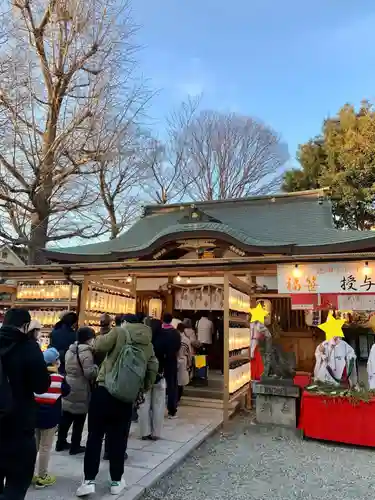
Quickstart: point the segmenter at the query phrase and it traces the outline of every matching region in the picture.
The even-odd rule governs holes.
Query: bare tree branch
[[[118,132],[112,128],[113,118],[126,109],[129,124],[143,105],[134,95],[134,88],[140,88],[141,84],[136,82],[134,53],[138,48],[134,42],[135,28],[130,17],[130,8],[126,0],[6,0],[8,14],[3,24],[9,28],[6,37],[0,36],[0,211],[2,216],[0,239],[27,246],[29,250],[29,261],[34,263],[42,260],[41,250],[47,243],[75,237],[95,237],[107,230],[101,216],[92,221],[93,206],[101,199],[94,180],[103,163],[101,159]],[[128,176],[117,181],[121,184],[130,184]],[[111,195],[118,197],[123,187],[118,187]]]
[[[192,200],[216,200],[242,197],[267,192],[275,188],[275,184],[280,183],[280,170],[288,158],[286,146],[281,143],[279,137],[268,127],[252,118],[235,114],[226,114],[210,111],[200,113],[181,133],[185,146],[186,157],[183,163],[183,170],[182,181],[187,180],[186,191]]]
[[[150,138],[148,147],[145,151],[145,162],[148,166],[150,173],[150,184],[146,189],[150,197],[158,204],[165,204],[171,202],[176,199],[181,199],[185,193],[188,181],[183,182],[181,177],[184,171],[188,145],[185,140],[185,130],[189,128],[193,120],[201,101],[201,96],[194,98],[190,98],[169,116],[167,120],[167,140],[164,142]]]

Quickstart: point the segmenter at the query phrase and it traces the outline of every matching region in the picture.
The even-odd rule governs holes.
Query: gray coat
[[[98,368],[94,363],[93,352],[91,346],[84,344],[77,344],[77,342],[70,346],[65,357],[65,362],[66,378],[71,390],[69,395],[63,399],[62,405],[63,410],[75,414],[87,414],[91,395],[91,383],[94,382],[98,374]],[[77,348],[79,354],[80,364],[77,357]]]

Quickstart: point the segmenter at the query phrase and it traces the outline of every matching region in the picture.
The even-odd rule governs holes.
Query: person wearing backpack
[[[99,470],[102,445],[105,433],[107,433],[110,471],[110,490],[112,495],[119,495],[126,486],[123,476],[124,470],[124,459],[131,422],[133,406],[139,398],[140,394],[149,390],[155,381],[158,370],[158,362],[153,350],[151,329],[142,323],[136,315],[126,314],[122,326],[113,328],[108,334],[96,337],[93,345],[94,351],[108,353],[100,368],[97,380],[98,387],[93,391],[88,414],[88,435],[84,463],[84,479],[76,493],[77,497],[81,497],[96,493],[95,480]]]
[[[95,331],[89,327],[82,327],[77,330],[77,341],[71,345],[65,357],[65,362],[66,378],[71,390],[69,394],[62,400],[62,418],[59,427],[56,448],[57,452],[70,449],[70,455],[76,455],[84,453],[85,449],[81,444],[81,440],[92,391],[93,385],[98,374],[98,368],[94,361],[93,350],[90,343],[95,337]],[[72,432],[71,445],[67,441],[67,436],[71,425],[73,428]]]
[[[28,328],[32,318],[26,309],[18,308],[11,308],[6,312],[0,332],[0,499],[24,499],[28,488],[32,482],[37,453],[35,435],[37,407],[33,393],[46,393],[50,385],[50,376],[40,348],[35,339],[28,336]]]

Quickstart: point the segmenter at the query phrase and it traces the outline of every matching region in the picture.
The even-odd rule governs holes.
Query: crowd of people
[[[75,312],[66,312],[52,330],[48,347],[43,353],[38,343],[41,325],[31,319],[29,311],[19,308],[11,308],[5,315],[0,332],[0,500],[23,500],[31,483],[38,489],[53,485],[57,480],[49,471],[50,457],[56,435],[56,452],[68,451],[72,455],[84,454],[83,480],[77,491],[78,498],[94,493],[104,445],[104,459],[109,460],[110,476],[110,493],[118,496],[126,486],[123,476],[128,439],[132,420],[139,420],[140,439],[154,441],[161,438],[166,407],[170,419],[177,418],[178,405],[183,393],[183,388],[191,381],[194,350],[201,347],[190,320],[176,321],[171,314],[165,313],[162,321],[139,314],[128,314],[116,317],[112,328],[112,318],[107,314],[102,315],[99,335],[88,326],[77,328],[79,318]],[[81,442],[86,419],[88,430],[86,446]],[[72,427],[70,443],[67,436]],[[210,327],[203,321],[205,331]]]

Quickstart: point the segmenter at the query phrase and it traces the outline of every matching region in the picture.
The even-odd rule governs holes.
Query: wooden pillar
[[[86,313],[87,301],[89,294],[89,277],[85,276],[83,281],[82,286],[80,297],[79,310],[79,317],[78,321],[79,327],[80,327],[84,326],[86,317]]]
[[[168,289],[166,296],[166,308],[165,312],[167,312],[171,314],[173,314],[174,304],[174,297],[173,288],[169,289],[169,286]],[[168,279],[168,285],[173,285],[173,277],[169,276]]]
[[[73,284],[70,283],[69,288],[69,296],[68,311],[72,310],[71,309],[72,296],[73,288]]]
[[[137,308],[137,278],[138,277],[134,276],[133,281],[133,289],[132,289],[135,302],[135,307],[136,313],[139,312],[143,312],[142,310],[138,311]]]
[[[228,273],[224,273],[224,322],[223,326],[224,330],[224,344],[223,348],[224,352],[224,379],[223,412],[223,419],[224,425],[228,422],[229,418],[229,400],[230,396],[229,391],[229,327],[230,323],[229,294],[229,289],[230,285]]]
[[[254,295],[251,290],[252,290],[252,287],[256,285],[256,277],[249,273],[247,276],[247,278],[249,286],[250,307],[252,308],[256,307],[256,299],[254,296]]]

